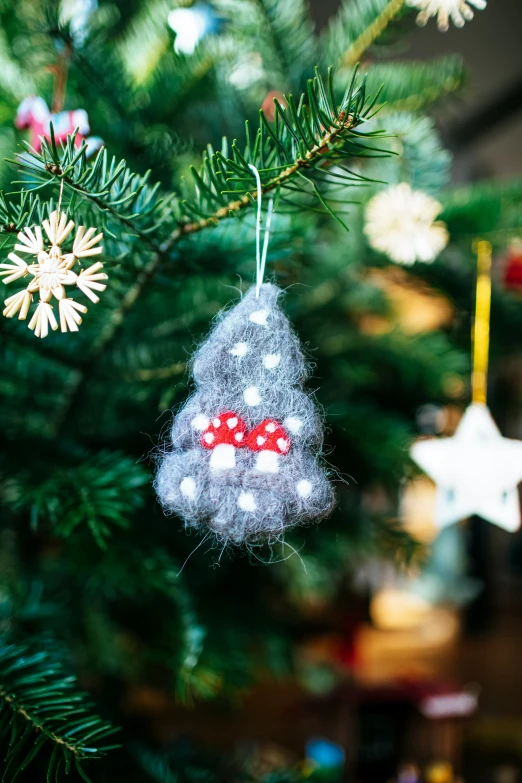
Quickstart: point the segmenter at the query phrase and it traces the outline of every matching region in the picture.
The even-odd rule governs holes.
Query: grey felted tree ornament
[[[266,256],[268,221],[262,260],[259,251],[259,228],[257,240],[258,253],[257,282],[233,308],[223,314],[193,357],[191,370],[197,389],[176,416],[172,430],[172,450],[164,455],[155,482],[156,491],[165,509],[182,517],[186,526],[211,534],[223,545],[282,540],[286,528],[326,516],[333,504],[333,492],[319,455],[323,438],[323,427],[312,398],[302,389],[307,370],[298,339],[277,301],[282,291],[276,285],[262,282]]]

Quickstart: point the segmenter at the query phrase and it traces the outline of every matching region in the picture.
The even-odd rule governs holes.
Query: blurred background
[[[428,59],[438,55],[456,52],[462,55],[468,68],[468,87],[457,107],[446,107],[444,112],[439,112],[438,119],[446,143],[456,155],[453,177],[465,181],[470,178],[491,176],[510,177],[521,170],[520,138],[522,118],[521,84],[522,56],[518,46],[518,35],[522,22],[522,9],[516,0],[501,0],[489,6],[487,15],[476,15],[473,25],[460,29],[450,28],[442,37],[434,25],[413,32],[406,50],[401,56],[410,59]],[[310,5],[318,25],[324,25],[340,5],[334,0],[314,2]]]
[[[0,741],[8,747],[10,732],[23,746],[43,734],[31,711],[43,696],[50,668],[39,670],[38,691],[19,703],[12,673],[29,661],[60,662],[103,717],[120,727],[121,746],[85,766],[91,781],[299,783],[308,779],[349,783],[516,783],[522,781],[522,534],[472,514],[445,527],[436,516],[436,485],[409,456],[412,443],[453,437],[471,400],[471,330],[474,322],[478,238],[492,245],[491,344],[488,407],[503,436],[522,442],[522,1],[494,0],[461,27],[441,32],[434,17],[422,28],[415,23],[424,0],[413,8],[397,0],[0,0],[0,232],[5,256],[14,249],[17,231],[39,223],[55,208],[64,176],[63,209],[78,224],[97,226],[105,233],[102,260],[109,280],[76,334],[53,332],[40,341],[27,329],[27,322],[3,317],[0,324]],[[188,361],[217,314],[253,279],[255,222],[252,209],[235,219],[215,219],[215,211],[254,186],[238,155],[229,167],[217,201],[213,150],[235,138],[244,160],[263,167],[245,141],[245,119],[255,134],[263,108],[267,125],[298,156],[278,119],[289,94],[300,97],[317,64],[323,74],[332,65],[337,79],[333,90],[338,103],[358,62],[371,99],[383,84],[376,117],[366,117],[358,144],[378,146],[378,157],[348,139],[331,169],[341,184],[314,201],[302,183],[280,194],[268,257],[269,276],[287,290],[284,306],[314,367],[312,388],[325,415],[326,450],[334,474],[339,503],[332,516],[317,526],[290,531],[288,550],[231,548],[221,554],[200,542],[175,515],[165,515],[151,487],[159,454],[169,449],[172,416],[193,389]],[[27,770],[12,743],[2,770],[8,783],[18,771],[21,781],[60,780],[71,760],[45,748]],[[89,146],[76,161],[74,146],[52,150],[50,121],[63,143],[78,124]],[[405,254],[398,251],[395,230],[405,232],[408,252],[416,242],[406,223],[417,220],[429,253]],[[429,205],[410,215],[408,204],[394,210],[398,192],[390,189],[406,185]],[[383,194],[376,230],[369,231],[369,204]],[[444,229],[442,246],[432,248],[433,228]],[[457,467],[467,470],[473,496],[473,458]],[[453,0],[432,0],[433,8],[452,7]],[[46,739],[64,747],[57,728]],[[206,149],[214,180],[201,162]],[[59,715],[63,730],[69,730],[69,715]],[[11,721],[23,714],[21,735]],[[206,221],[205,230],[192,231],[193,222]]]

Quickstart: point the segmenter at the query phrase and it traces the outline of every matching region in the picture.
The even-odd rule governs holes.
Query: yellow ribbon
[[[473,362],[472,385],[472,402],[486,405],[487,398],[487,380],[489,349],[490,319],[492,247],[488,241],[480,240],[475,245],[477,256],[477,277],[475,315],[473,327]]]

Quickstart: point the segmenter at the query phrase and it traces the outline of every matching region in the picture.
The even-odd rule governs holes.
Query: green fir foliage
[[[18,492],[13,487],[14,508],[19,511],[29,510],[32,528],[36,530],[43,522],[49,524],[56,535],[66,537],[72,534],[79,525],[86,525],[100,547],[105,548],[113,526],[128,527],[130,514],[141,507],[143,500],[140,488],[149,481],[148,476],[142,467],[121,453],[101,451],[93,456],[83,458],[80,464],[75,467],[60,467],[45,478],[46,472],[45,463],[39,466],[35,475],[21,477]]]
[[[55,660],[48,651],[35,652],[13,643],[3,636],[0,640],[0,742],[6,747],[5,764],[1,780],[6,783],[12,783],[36,758],[41,753],[51,747],[46,773],[48,781],[57,780],[60,772],[67,774],[74,768],[85,781],[90,780],[84,768],[84,761],[98,758],[116,746],[112,741],[114,728],[91,711],[91,706],[83,693],[76,690],[76,678],[66,674],[60,662]]]
[[[167,16],[175,2],[104,2],[78,26],[65,19],[58,0],[5,0],[0,6],[0,152],[12,161],[0,168],[0,246],[7,257],[21,228],[43,222],[56,207],[63,186],[61,208],[78,224],[102,229],[107,288],[85,315],[80,331],[37,340],[22,320],[0,318],[0,720],[5,780],[61,781],[65,774],[134,783],[262,779],[256,772],[227,769],[178,744],[162,753],[152,749],[163,737],[184,734],[185,725],[199,726],[199,709],[210,722],[234,711],[253,682],[292,676],[296,642],[327,631],[359,601],[347,587],[362,561],[386,558],[400,570],[421,564],[427,553],[400,526],[399,490],[412,469],[407,448],[417,433],[416,412],[425,404],[464,406],[468,400],[469,344],[474,275],[473,238],[486,235],[500,253],[521,228],[521,182],[451,186],[451,160],[428,110],[466,85],[462,62],[453,56],[426,63],[385,61],[385,55],[414,21],[401,0],[346,0],[323,33],[315,32],[305,0],[214,0],[220,23],[189,55],[175,53]],[[210,551],[156,505],[151,486],[155,461],[167,443],[172,413],[190,394],[189,359],[216,314],[250,284],[254,275],[257,186],[252,164],[260,171],[264,215],[273,195],[274,211],[267,274],[288,291],[284,305],[313,364],[312,386],[326,417],[326,448],[340,503],[331,518],[314,527],[294,531],[283,544],[250,553]],[[452,241],[435,262],[401,269],[370,247],[363,230],[368,199],[389,185],[405,182],[439,200]],[[12,125],[19,101],[31,93],[52,100],[51,64],[63,64],[68,57],[67,109],[87,108],[92,131],[106,142],[93,158],[71,137],[61,146],[51,137],[37,153]],[[517,352],[522,313],[518,299],[494,289],[491,363]],[[122,751],[109,754],[112,730],[78,690],[69,665],[96,697],[100,711],[122,726]],[[405,319],[405,303],[434,314],[431,326]],[[263,778],[297,781],[293,770]],[[320,607],[318,625],[310,626],[310,607]]]

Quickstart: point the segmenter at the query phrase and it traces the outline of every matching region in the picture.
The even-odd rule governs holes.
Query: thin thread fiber
[[[308,372],[297,336],[277,303],[281,290],[268,282],[261,286],[259,298],[252,287],[237,305],[220,316],[210,333],[192,358],[192,369],[196,390],[175,417],[171,433],[172,450],[163,455],[155,482],[156,491],[165,510],[180,515],[187,526],[212,535],[222,544],[240,544],[281,539],[286,528],[324,517],[334,504],[333,491],[320,457],[323,435],[322,422],[312,398],[302,388]]]

